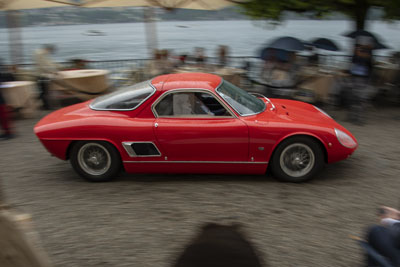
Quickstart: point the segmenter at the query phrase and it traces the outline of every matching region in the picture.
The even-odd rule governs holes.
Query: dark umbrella
[[[350,38],[357,39],[361,37],[368,37],[372,39],[374,44],[374,49],[386,49],[391,48],[386,45],[380,42],[379,40],[375,35],[370,32],[363,30],[357,30],[355,31],[343,34],[345,36]]]
[[[317,48],[330,51],[337,51],[341,50],[338,45],[331,40],[326,38],[320,38],[313,40],[311,43],[311,45]]]
[[[288,51],[301,51],[306,49],[304,43],[300,40],[296,38],[292,37],[281,37],[272,41],[267,47],[268,48],[278,49]]]
[[[270,60],[274,61],[275,60],[283,62],[285,62],[289,61],[290,56],[288,51],[285,50],[272,48],[266,47],[267,48],[263,48],[260,53],[260,58],[264,60]]]

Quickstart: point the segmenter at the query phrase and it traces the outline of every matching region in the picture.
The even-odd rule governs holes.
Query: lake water
[[[216,47],[221,44],[230,46],[230,56],[257,56],[257,52],[273,38],[283,36],[291,36],[306,40],[321,37],[329,38],[335,40],[344,50],[341,54],[349,53],[352,40],[341,35],[346,32],[352,30],[352,23],[348,21],[325,21],[300,20],[286,22],[274,28],[268,27],[263,24],[250,21],[225,21],[157,22],[158,47],[164,49],[170,49],[175,53],[192,53],[195,47],[205,47],[207,56],[215,56]],[[145,28],[143,23],[125,23],[123,24],[105,24],[83,25],[39,27],[30,27],[22,29],[24,55],[24,62],[30,62],[34,50],[46,43],[55,44],[58,49],[54,57],[57,61],[66,61],[73,58],[82,58],[90,60],[109,60],[143,58],[148,58],[146,42]],[[400,21],[390,24],[382,22],[374,22],[369,25],[369,30],[378,34],[382,42],[393,48],[392,50],[382,50],[377,53],[384,54],[396,50],[400,50]],[[9,62],[8,29],[0,29],[0,57]],[[91,30],[102,31],[104,36],[91,36],[84,34]]]

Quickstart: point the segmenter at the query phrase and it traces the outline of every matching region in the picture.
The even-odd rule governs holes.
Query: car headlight
[[[357,144],[355,140],[347,134],[342,131],[335,128],[334,130],[338,140],[342,146],[349,148],[353,148],[357,146]]]
[[[313,107],[318,110],[320,112],[326,116],[330,118],[333,118],[331,116],[321,109],[315,106]]]

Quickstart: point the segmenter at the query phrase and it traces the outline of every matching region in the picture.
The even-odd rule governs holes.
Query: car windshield
[[[150,81],[146,81],[130,86],[126,87],[109,94],[96,98],[90,105],[91,108],[97,110],[132,110],[136,108],[155,92],[155,89],[150,85]]]
[[[221,85],[216,89],[216,92],[237,112],[242,116],[245,116],[257,114],[265,110],[266,105],[264,101],[250,94],[236,86],[224,80]]]

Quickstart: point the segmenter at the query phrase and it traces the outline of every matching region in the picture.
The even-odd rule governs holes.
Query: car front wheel
[[[121,159],[119,153],[114,146],[107,142],[101,141],[80,141],[75,143],[70,152],[70,161],[72,166],[77,173],[84,178],[92,182],[101,182],[108,181],[114,178],[121,168]]]
[[[316,141],[311,138],[303,136],[293,137],[283,141],[277,148],[272,159],[272,171],[274,176],[278,179],[285,182],[303,182],[312,178],[317,172],[321,170],[324,165],[324,154],[322,148]]]

